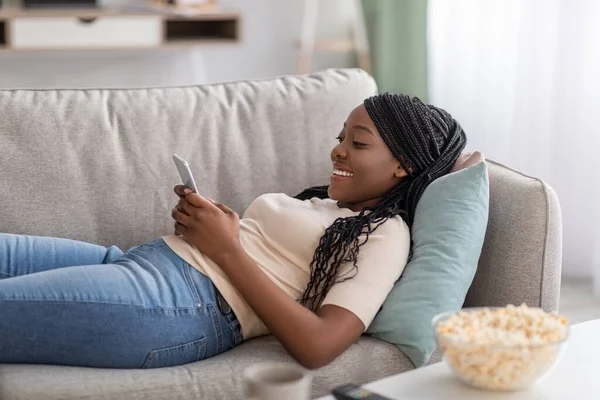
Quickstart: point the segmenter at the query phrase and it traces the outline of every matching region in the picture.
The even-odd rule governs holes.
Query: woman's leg
[[[241,342],[239,324],[231,314],[225,315],[218,308],[216,291],[209,279],[191,267],[168,248],[161,238],[130,250],[114,263],[97,265],[91,268],[84,266],[67,267],[0,280],[0,363],[54,364],[111,368],[151,368],[178,365],[201,360],[225,351]]]
[[[21,235],[0,233],[0,279],[8,278],[71,266],[77,266],[110,263],[124,254],[118,247],[114,246],[108,248],[90,243],[60,238]]]

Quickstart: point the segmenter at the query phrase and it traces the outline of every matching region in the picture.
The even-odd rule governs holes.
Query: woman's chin
[[[333,191],[331,187],[331,185],[328,189],[328,197],[333,200],[337,200],[335,193],[334,189]]]
[[[335,185],[330,185],[328,189],[328,197],[333,200],[340,201],[341,197],[342,199],[343,197],[335,187],[332,187]]]

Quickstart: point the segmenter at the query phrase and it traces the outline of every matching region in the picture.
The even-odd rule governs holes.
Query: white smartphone
[[[199,193],[191,171],[188,163],[183,158],[176,154],[173,154],[173,159],[175,163],[178,170],[180,176],[184,185],[192,189],[195,193]]]

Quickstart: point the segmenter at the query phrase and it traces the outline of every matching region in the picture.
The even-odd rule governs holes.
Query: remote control
[[[393,400],[383,396],[370,391],[357,385],[353,384],[347,384],[334,388],[332,392],[335,398],[339,400]]]

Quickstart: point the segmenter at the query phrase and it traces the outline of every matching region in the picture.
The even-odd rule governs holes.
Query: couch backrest
[[[300,76],[192,87],[106,90],[0,90],[0,231],[65,237],[107,245],[117,243],[123,250],[173,231],[170,211],[178,200],[171,190],[179,181],[171,153],[178,153],[189,161],[200,190],[205,195],[227,204],[241,213],[254,198],[263,193],[276,191],[292,195],[309,186],[327,183],[331,168],[329,153],[348,113],[365,98],[376,92],[375,80],[359,69],[342,69]],[[523,301],[553,309],[557,304],[560,269],[560,213],[554,192],[538,180],[490,163],[491,194],[490,221],[479,271],[467,300],[467,305],[491,305]]]
[[[269,192],[297,193],[306,187],[327,183],[331,172],[330,151],[349,112],[366,98],[376,92],[376,86],[369,74],[357,69],[327,71],[306,76],[190,87],[114,90],[20,90],[0,91],[0,188],[0,231],[65,237],[105,244],[117,244],[123,249],[174,231],[170,211],[178,200],[171,189],[181,182],[171,156],[175,152],[188,160],[200,190],[204,195],[225,203],[241,213],[257,195]]]

